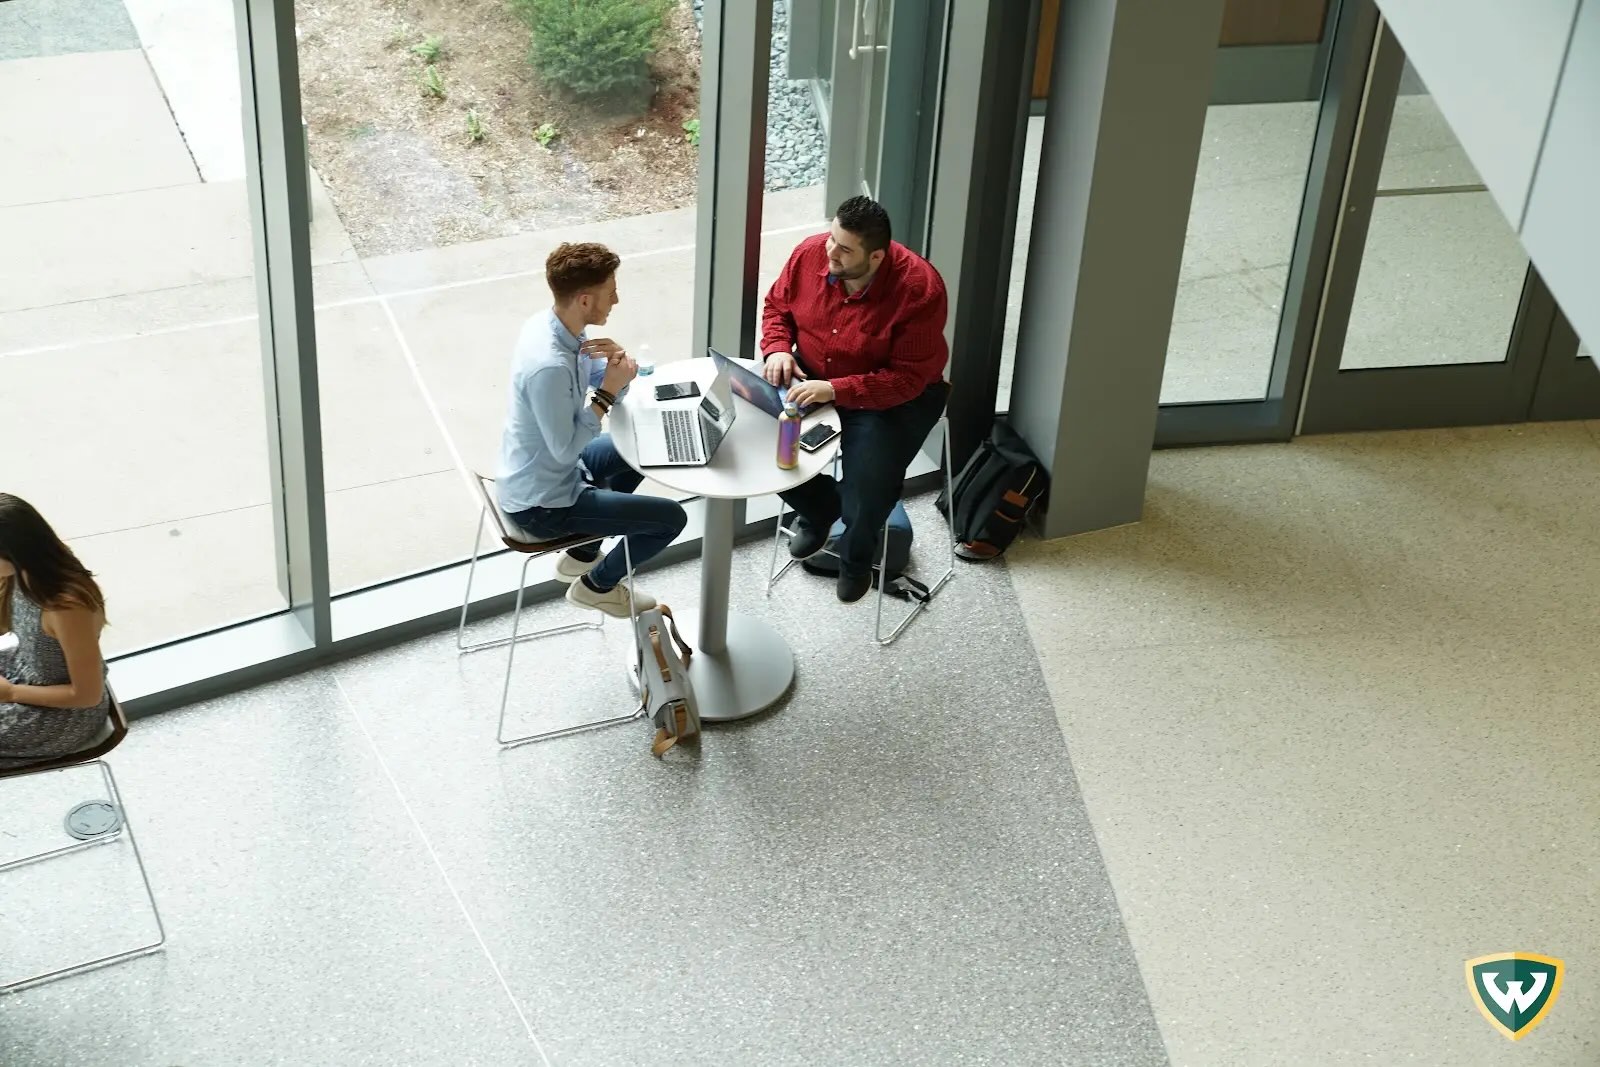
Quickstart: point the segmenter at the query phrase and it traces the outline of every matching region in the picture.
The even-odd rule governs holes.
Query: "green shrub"
[[[469,109],[466,114],[466,124],[469,141],[474,144],[480,143],[485,139],[486,131],[480,116],[475,109]]]
[[[441,100],[445,98],[447,94],[443,80],[436,67],[429,64],[425,69],[420,79],[420,84],[424,95]]]
[[[443,38],[437,35],[429,35],[423,41],[412,46],[410,51],[419,57],[427,64],[434,64],[441,55],[443,48]]]
[[[643,86],[649,82],[649,66],[670,0],[510,0],[514,11],[530,25],[532,37],[531,61],[536,70],[551,83],[579,96],[594,96]]]

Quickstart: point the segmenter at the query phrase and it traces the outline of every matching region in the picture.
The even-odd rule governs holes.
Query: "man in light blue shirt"
[[[604,325],[618,300],[615,273],[621,260],[604,245],[564,243],[548,256],[545,272],[555,305],[525,322],[513,353],[509,403],[497,473],[498,504],[532,539],[544,541],[577,534],[626,536],[635,568],[673,542],[687,522],[686,513],[676,501],[634,493],[644,478],[623,461],[600,421],[639,372],[635,361],[610,338],[587,338],[588,327]],[[602,559],[596,546],[570,550],[557,561],[557,576],[569,584],[567,600],[618,618],[630,617],[626,558],[620,541]],[[631,591],[634,610],[656,607],[656,600],[636,587]]]

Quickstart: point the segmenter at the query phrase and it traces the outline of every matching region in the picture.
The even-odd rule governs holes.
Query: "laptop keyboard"
[[[699,458],[694,435],[696,415],[688,410],[678,408],[664,411],[662,415],[669,459],[673,462],[690,462]]]

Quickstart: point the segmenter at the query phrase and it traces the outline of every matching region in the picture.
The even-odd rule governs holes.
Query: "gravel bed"
[[[768,192],[823,184],[826,170],[827,146],[821,123],[815,109],[813,93],[807,81],[789,81],[785,75],[789,41],[788,0],[774,0],[772,41],[769,74],[768,129],[765,169],[765,185]],[[691,0],[697,27],[703,27],[703,0]]]

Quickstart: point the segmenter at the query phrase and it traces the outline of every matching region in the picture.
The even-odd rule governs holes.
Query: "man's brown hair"
[[[597,243],[563,243],[550,254],[546,262],[546,276],[548,285],[558,302],[565,303],[583,291],[602,284],[614,274],[620,264],[620,258],[605,246]]]

